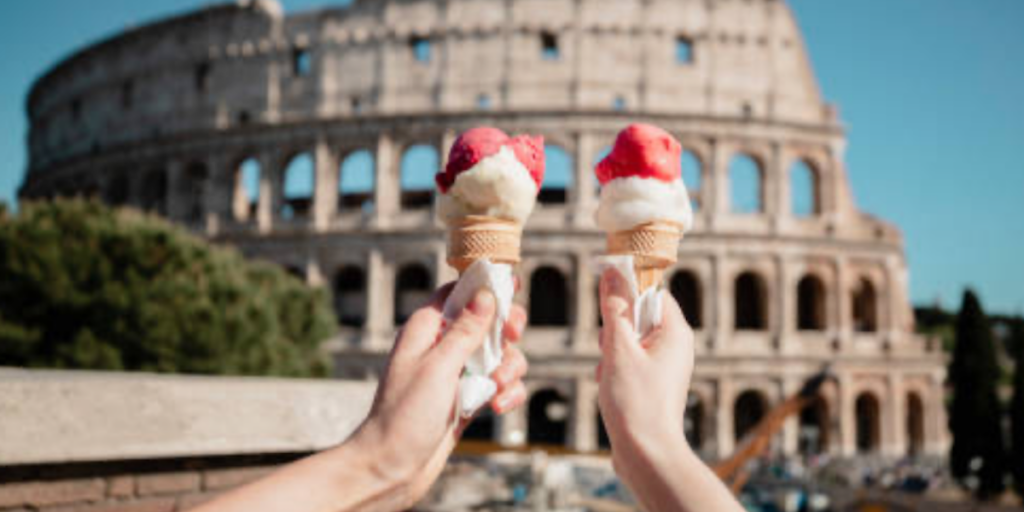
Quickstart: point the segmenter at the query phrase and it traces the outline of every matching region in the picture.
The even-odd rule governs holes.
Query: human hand
[[[604,322],[600,337],[602,356],[597,373],[599,388],[599,407],[612,444],[613,463],[620,476],[632,488],[643,484],[644,471],[650,468],[652,459],[675,450],[688,451],[683,429],[683,420],[694,364],[693,333],[674,298],[667,292],[662,292],[662,319],[660,325],[641,339],[633,326],[632,303],[629,285],[617,271],[610,269],[603,274],[600,285],[601,311]]]
[[[392,482],[392,488],[399,489],[399,507],[409,507],[424,495],[439,475],[456,443],[470,420],[461,418],[458,412],[457,399],[459,380],[468,357],[481,346],[496,312],[495,297],[488,291],[480,291],[442,337],[442,307],[452,288],[450,283],[438,290],[429,305],[415,312],[399,334],[380,384],[369,416],[351,441],[372,455],[374,473]],[[516,347],[506,344],[502,365],[491,375],[499,390],[489,404],[496,413],[502,414],[520,406],[526,400],[526,390],[521,380],[527,369],[526,357]],[[520,340],[527,316],[521,306],[514,306],[502,332],[507,343]]]

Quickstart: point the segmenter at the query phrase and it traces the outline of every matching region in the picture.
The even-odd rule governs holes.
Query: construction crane
[[[799,392],[771,410],[744,436],[739,448],[729,457],[717,463],[713,468],[715,474],[728,485],[734,494],[738,494],[750,477],[750,473],[745,468],[747,462],[763,454],[769,446],[772,439],[781,429],[786,419],[801,412],[805,408],[813,404],[817,399],[821,386],[829,381],[835,381],[827,366],[823,371],[807,380]]]

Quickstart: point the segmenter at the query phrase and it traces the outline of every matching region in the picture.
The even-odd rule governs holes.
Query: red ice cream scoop
[[[435,181],[438,188],[442,193],[447,193],[459,174],[470,169],[482,160],[497,153],[504,146],[511,147],[518,161],[524,165],[539,190],[542,182],[545,168],[544,149],[544,140],[542,136],[521,135],[511,138],[501,130],[491,127],[477,127],[462,133],[456,140],[452,146],[446,168],[435,175]]]
[[[681,144],[667,132],[659,127],[647,124],[632,124],[619,133],[611,153],[598,164],[595,171],[599,182],[603,185],[612,179],[630,177],[653,178],[667,183],[681,178]]]

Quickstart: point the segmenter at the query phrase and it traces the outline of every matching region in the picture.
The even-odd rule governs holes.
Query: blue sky
[[[905,233],[911,273],[912,299],[921,304],[940,298],[945,306],[957,306],[963,286],[975,286],[989,310],[1013,313],[1024,310],[1024,153],[1024,29],[1024,0],[978,0],[967,2],[929,0],[790,0],[804,33],[825,98],[838,104],[850,138],[847,163],[856,200],[862,209],[897,223]],[[25,131],[24,98],[33,79],[75,48],[159,16],[208,4],[206,0],[98,0],[86,4],[72,0],[32,0],[6,3],[0,25],[0,199],[11,203],[25,168]],[[284,0],[287,10],[298,10],[331,3],[327,0]]]

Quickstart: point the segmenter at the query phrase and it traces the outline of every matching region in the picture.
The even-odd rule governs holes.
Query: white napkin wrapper
[[[497,391],[497,386],[490,376],[492,372],[500,366],[503,355],[503,327],[510,314],[514,292],[514,285],[512,267],[506,264],[498,264],[482,259],[474,262],[460,277],[444,305],[443,314],[446,324],[450,326],[454,322],[480,289],[489,289],[495,295],[497,310],[493,323],[483,344],[468,360],[459,387],[459,400],[460,412],[463,417],[471,417],[474,412],[488,402]]]
[[[633,324],[641,338],[661,323],[662,315],[662,301],[658,286],[652,286],[641,292],[634,271],[634,260],[632,255],[608,255],[597,257],[595,269],[599,277],[609,268],[615,269],[629,284],[633,306]]]

